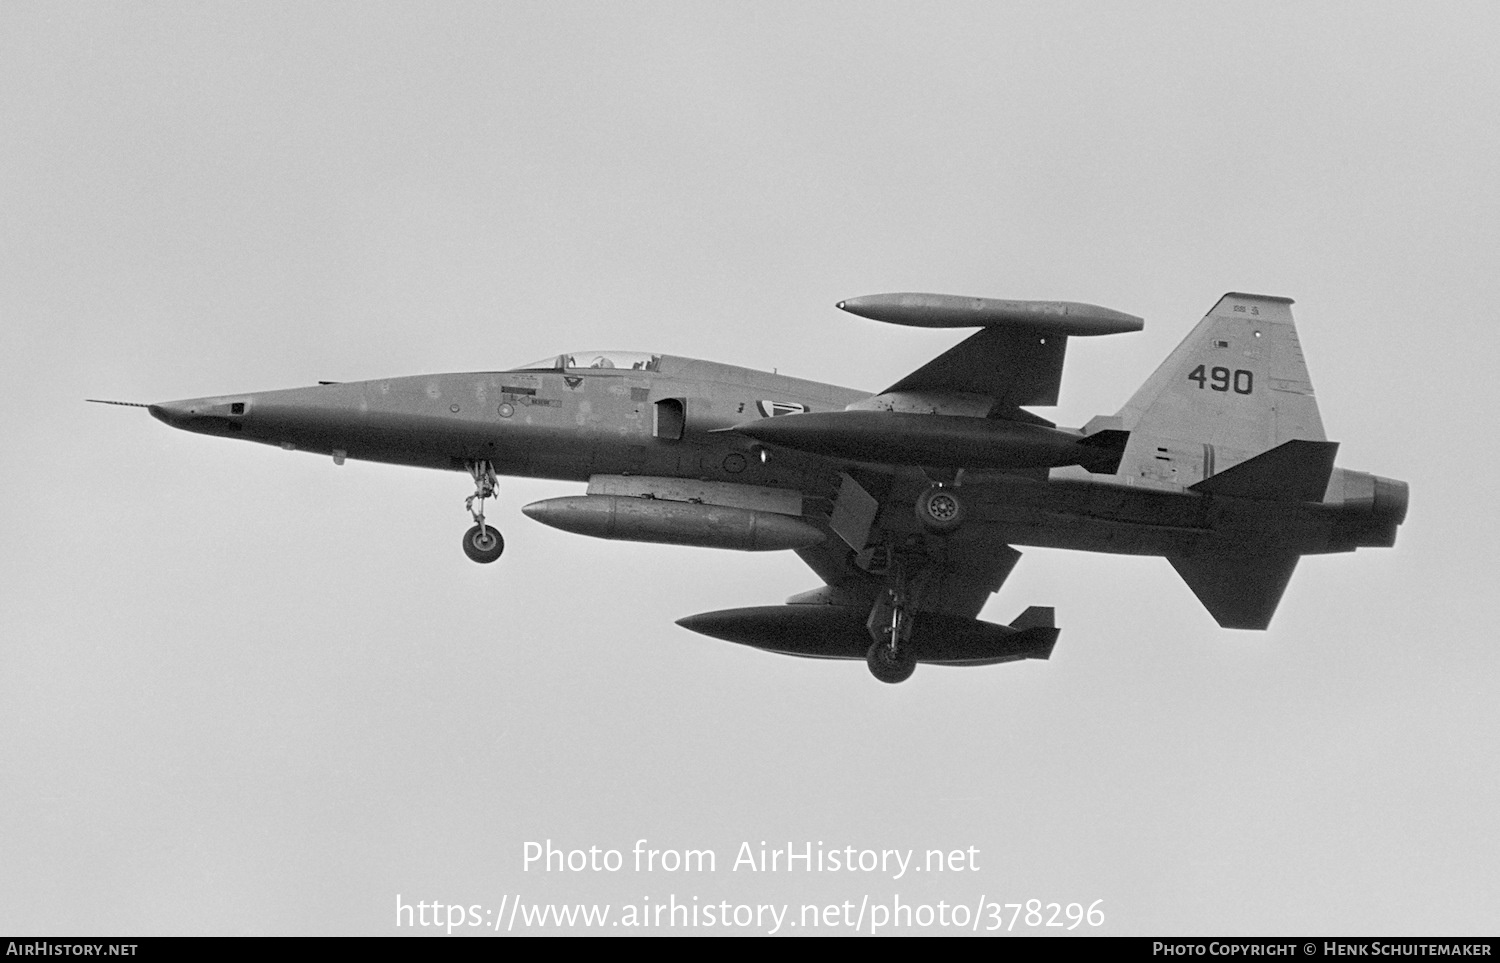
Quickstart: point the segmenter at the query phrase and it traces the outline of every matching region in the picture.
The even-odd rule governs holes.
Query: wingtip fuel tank
[[[874,320],[906,326],[940,328],[995,327],[1028,328],[1055,335],[1088,336],[1140,331],[1145,324],[1142,318],[1104,307],[1079,302],[1010,300],[923,293],[891,293],[857,297],[836,302],[839,309]]]
[[[780,654],[829,659],[865,659],[870,645],[866,612],[861,608],[837,605],[795,604],[739,608],[702,613],[680,619],[675,624],[703,635]],[[915,661],[933,664],[982,665],[1050,657],[1061,630],[1050,624],[1050,609],[1029,609],[1011,626],[929,612],[916,624],[909,642]]]

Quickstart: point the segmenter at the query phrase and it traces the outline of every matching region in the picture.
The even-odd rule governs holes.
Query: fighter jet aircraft
[[[1221,627],[1266,629],[1301,555],[1392,546],[1409,502],[1406,483],[1333,466],[1338,445],[1326,438],[1287,298],[1231,293],[1224,296],[1119,411],[1075,429],[1059,427],[1026,409],[1056,405],[1068,338],[1140,331],[1142,319],[1094,305],[917,294],[877,295],[842,301],[839,309],[897,325],[980,329],[956,346],[879,393],[862,391],[672,355],[613,351],[571,352],[503,371],[425,375],[149,404],[150,414],[177,428],[332,456],[466,472],[474,482],[463,549],[476,563],[496,562],[505,542],[483,513],[501,474],[587,483],[587,492],[533,502],[521,511],[542,524],[593,537],[756,551],[794,550],[825,583],[779,604],[709,612],[677,621],[694,632],[778,653],[826,659],[862,659],[881,682],[903,682],[919,663],[975,666],[1049,657],[1059,634],[1052,607],[1028,607],[1008,626],[976,618],[1020,558],[1016,545],[1166,557]]]

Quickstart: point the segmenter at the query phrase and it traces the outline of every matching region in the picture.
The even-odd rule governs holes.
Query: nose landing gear
[[[504,541],[499,531],[485,524],[484,500],[495,496],[498,479],[492,464],[486,460],[468,462],[467,467],[475,482],[475,493],[466,499],[465,505],[476,524],[464,534],[463,547],[466,555],[472,560],[479,563],[490,563],[499,558],[504,550]]]
[[[471,560],[480,563],[489,563],[498,559],[504,550],[504,540],[497,529],[475,524],[464,536],[463,547],[466,554]]]

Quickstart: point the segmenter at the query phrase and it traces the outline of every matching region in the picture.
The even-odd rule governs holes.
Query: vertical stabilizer
[[[1188,485],[1292,440],[1321,441],[1327,440],[1287,298],[1231,293],[1225,294],[1119,412],[1124,427],[1133,433],[1120,472],[1154,477],[1158,455],[1169,455],[1177,462],[1186,454],[1195,463],[1200,450],[1202,461],[1190,475],[1183,470],[1169,480]]]

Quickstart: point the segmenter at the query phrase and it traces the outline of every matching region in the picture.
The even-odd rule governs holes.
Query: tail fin
[[[1119,472],[1187,486],[1291,440],[1323,441],[1327,440],[1290,309],[1292,300],[1281,297],[1226,293],[1118,413],[1121,427],[1133,432]]]

